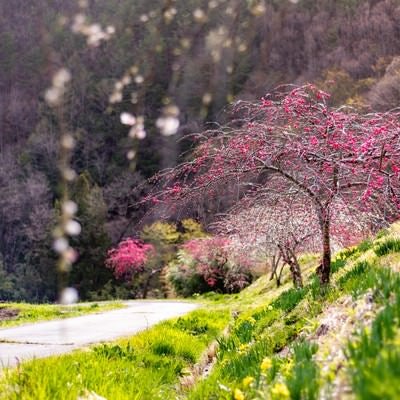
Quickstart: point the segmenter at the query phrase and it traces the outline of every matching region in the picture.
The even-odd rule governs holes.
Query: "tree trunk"
[[[280,253],[282,256],[284,262],[289,265],[289,267],[294,287],[297,288],[301,288],[303,287],[303,283],[302,278],[301,269],[296,256],[295,251],[289,248],[285,248],[281,245],[279,245]]]
[[[279,274],[278,273],[278,269],[280,264],[281,256],[281,255],[276,256],[275,254],[272,258],[271,265],[272,263],[272,270],[270,278],[270,280],[272,280],[276,277],[276,281],[277,287],[280,287],[281,283],[281,278],[284,265],[284,263],[282,267]]]
[[[329,284],[330,279],[331,263],[331,259],[330,236],[330,223],[329,219],[325,219],[323,222],[321,227],[323,248],[322,261],[320,265],[317,269],[317,274],[319,277],[321,285],[325,285]]]
[[[291,274],[293,283],[296,288],[301,288],[303,287],[303,283],[302,279],[301,270],[299,265],[297,261],[292,259],[289,264]]]
[[[277,287],[280,287],[281,283],[282,275],[285,265],[284,263],[283,263],[280,270],[279,274],[276,275],[276,279]]]
[[[147,297],[149,285],[153,275],[151,272],[147,278],[146,279],[143,288],[142,299],[146,299]]]
[[[292,276],[293,283],[296,288],[302,288],[303,284],[301,270],[295,251],[295,249],[288,248],[287,251],[288,255],[288,259]]]
[[[147,298],[148,291],[150,283],[154,275],[155,275],[161,271],[162,269],[163,268],[159,268],[152,270],[149,275],[146,279],[143,287],[143,291],[142,298],[145,299]]]
[[[173,289],[171,286],[171,284],[168,279],[168,266],[164,266],[166,267],[161,268],[159,280],[160,282],[161,288],[164,298],[172,298],[173,296]]]

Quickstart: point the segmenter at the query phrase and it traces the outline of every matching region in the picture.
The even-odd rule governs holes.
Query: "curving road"
[[[11,328],[0,329],[0,367],[14,366],[22,361],[33,358],[40,358],[52,355],[65,353],[91,344],[113,340],[117,338],[134,334],[164,320],[183,315],[199,307],[199,305],[191,303],[166,301],[131,301],[124,303],[128,307],[103,313],[58,320],[37,323]]]

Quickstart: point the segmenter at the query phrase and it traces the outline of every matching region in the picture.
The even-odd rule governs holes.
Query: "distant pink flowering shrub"
[[[106,260],[106,265],[113,270],[114,275],[118,278],[128,276],[135,272],[143,272],[145,268],[145,265],[149,258],[153,255],[155,250],[153,245],[144,243],[139,240],[128,238],[119,243],[117,247],[109,250],[107,259]]]
[[[200,293],[212,290],[227,293],[236,292],[244,288],[251,282],[252,278],[249,268],[249,264],[240,262],[244,260],[236,260],[232,258],[229,250],[230,240],[221,236],[189,240],[183,245],[178,253],[178,262],[174,263],[170,277],[178,293],[185,296],[195,293]]]

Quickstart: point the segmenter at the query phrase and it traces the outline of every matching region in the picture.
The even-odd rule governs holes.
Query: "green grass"
[[[296,307],[299,302],[303,299],[309,289],[306,287],[301,289],[291,288],[281,294],[277,299],[272,302],[271,306],[277,309],[281,309],[285,312],[289,312]]]
[[[321,367],[320,353],[326,351],[326,344],[320,348],[315,342],[316,332],[320,326],[321,316],[332,306],[354,315],[353,305],[365,301],[361,298],[368,292],[375,308],[370,313],[371,320],[376,316],[371,328],[363,328],[344,344],[348,362],[343,365],[341,371],[347,378],[357,399],[398,399],[400,395],[396,382],[400,381],[400,264],[397,242],[400,225],[386,229],[377,239],[364,241],[357,246],[338,252],[333,259],[331,286],[321,287],[315,272],[319,257],[311,254],[301,257],[305,286],[301,289],[294,289],[287,272],[279,289],[266,275],[238,294],[226,295],[211,293],[197,297],[206,307],[178,319],[164,322],[129,339],[96,346],[86,351],[25,363],[17,370],[9,370],[0,382],[0,399],[76,399],[81,395],[93,392],[108,399],[186,399],[195,400],[281,399],[318,400],[322,389],[331,388],[332,378]],[[217,338],[216,362],[208,377],[179,386],[180,379],[193,377],[192,373],[207,348]],[[228,334],[220,334],[228,324]]]
[[[159,324],[131,338],[108,344],[103,344],[67,355],[28,362],[16,370],[7,370],[0,384],[0,399],[53,400],[75,400],[86,392],[94,392],[108,399],[176,399],[178,379],[198,360],[211,341],[215,339],[229,322],[230,314],[224,310],[210,313],[205,310],[197,310],[185,316]]]
[[[319,386],[319,368],[312,356],[317,352],[318,346],[305,341],[297,343],[293,346],[293,366],[291,370],[287,375],[286,384],[293,400],[304,400],[302,399],[315,400],[318,398]]]
[[[389,238],[379,243],[378,243],[374,249],[375,253],[380,257],[390,253],[396,252],[400,252],[400,239],[398,238]]]
[[[356,338],[347,343],[347,356],[349,360],[349,373],[354,393],[358,399],[400,399],[400,393],[400,353],[400,277],[388,271],[381,278],[376,288],[380,295],[382,301],[385,305],[382,311],[378,313],[370,329],[364,328],[357,334]]]
[[[14,303],[0,303],[0,309],[7,309],[16,310],[19,312],[17,316],[11,319],[0,320],[0,328],[13,326],[47,320],[65,318],[112,310],[124,307],[123,303],[118,301],[114,301],[112,302],[80,303],[75,305],[67,306],[48,304],[42,304]]]
[[[380,264],[380,258],[376,250],[380,248],[391,249],[379,252],[382,255],[398,251],[392,234],[384,232],[377,241],[367,240],[354,247],[340,251],[334,258],[332,264],[332,284],[328,287],[321,287],[314,271],[317,264],[316,259],[307,257],[303,259],[305,271],[305,286],[301,289],[293,289],[286,278],[284,285],[279,289],[272,287],[265,277],[234,297],[225,297],[225,303],[233,304],[241,313],[230,330],[230,335],[220,340],[217,355],[217,363],[209,377],[199,383],[187,393],[187,398],[192,400],[241,398],[241,393],[247,399],[286,399],[313,400],[318,399],[320,388],[323,383],[318,364],[313,358],[318,346],[301,339],[301,332],[314,332],[319,326],[318,318],[328,306],[349,295],[357,299],[369,290],[373,293],[374,301],[381,304],[393,296],[394,287],[400,286],[400,281],[392,270]],[[385,356],[387,360],[387,381],[400,378],[396,375],[400,368],[394,366],[400,352],[400,333],[398,336],[397,351]],[[271,367],[266,371],[261,368],[264,359],[270,360]],[[218,297],[215,302],[215,306],[223,304],[222,298]],[[374,370],[365,373],[376,373],[381,376],[384,370],[378,372]],[[385,389],[396,393],[398,389]],[[364,381],[359,386],[365,388]],[[367,399],[372,397],[365,396],[360,398]],[[357,369],[351,373],[357,375]],[[378,366],[382,367],[382,359]]]

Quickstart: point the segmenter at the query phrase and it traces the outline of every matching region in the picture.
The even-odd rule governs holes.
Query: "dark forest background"
[[[332,93],[332,104],[349,104],[362,109],[386,110],[398,106],[400,96],[400,0],[317,0],[217,1],[187,0],[166,1],[156,0],[90,0],[85,11],[90,20],[115,27],[116,33],[112,39],[96,47],[88,47],[83,36],[71,33],[70,24],[78,9],[74,2],[61,0],[0,0],[0,300],[54,301],[56,294],[56,255],[51,251],[52,231],[57,219],[58,174],[57,167],[59,127],[54,111],[45,104],[44,94],[54,72],[64,66],[72,72],[71,85],[66,95],[64,110],[67,126],[78,142],[71,162],[79,177],[71,186],[71,196],[78,204],[82,233],[75,244],[80,256],[70,275],[71,285],[78,287],[82,299],[93,299],[124,295],[124,287],[115,282],[110,271],[104,267],[105,252],[123,237],[136,235],[146,213],[146,206],[136,204],[150,189],[146,180],[159,170],[177,164],[180,154],[191,148],[191,133],[200,131],[212,121],[224,122],[224,108],[233,100],[256,100],[279,84],[313,82]],[[145,116],[147,136],[140,144],[135,171],[126,157],[130,145],[126,128],[120,122],[120,113],[127,110]],[[154,122],[162,110],[164,97],[172,98],[179,108],[181,125],[178,134],[170,137],[160,136]],[[216,213],[223,211],[230,204],[229,195],[199,205],[187,213],[206,225]],[[145,80],[138,90],[134,81],[124,87],[122,102],[110,105],[109,98],[116,83],[132,66],[137,66]],[[172,19],[166,21],[165,14],[173,6],[177,12]],[[131,104],[132,92],[140,97],[140,102]],[[198,9],[205,10],[204,15],[193,12]]]

